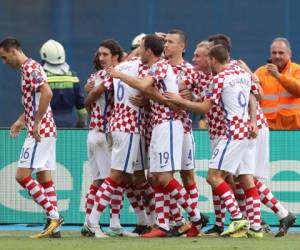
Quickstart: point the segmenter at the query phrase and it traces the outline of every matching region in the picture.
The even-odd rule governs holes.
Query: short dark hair
[[[0,43],[0,48],[2,48],[7,52],[12,48],[14,48],[18,50],[21,50],[21,46],[20,42],[16,39],[12,37],[8,37],[6,38],[2,41]]]
[[[180,38],[184,43],[186,47],[187,41],[187,36],[185,32],[181,30],[177,29],[173,29],[169,31],[168,30],[168,34],[175,34],[179,35]]]
[[[161,56],[162,53],[164,49],[164,40],[156,35],[154,34],[149,34],[151,35],[146,35],[143,40],[144,40],[145,50],[150,49],[153,53],[154,55],[158,57]]]
[[[229,53],[231,50],[231,46],[232,46],[230,37],[224,34],[216,34],[209,36],[208,39],[209,42],[213,42],[215,46],[220,44],[226,47]]]
[[[209,52],[209,56],[212,58],[215,58],[219,63],[224,64],[227,60],[228,62],[229,56],[229,52],[227,48],[223,45],[219,44],[212,47]]]

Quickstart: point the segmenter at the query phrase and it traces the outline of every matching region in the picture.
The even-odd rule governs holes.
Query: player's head
[[[218,45],[222,45],[226,47],[229,53],[231,52],[231,46],[232,46],[230,37],[224,34],[215,34],[210,36],[209,35],[208,40],[211,44],[211,46]]]
[[[204,72],[206,72],[210,71],[210,66],[209,53],[210,45],[208,41],[201,41],[197,46],[194,52],[194,55],[192,61],[194,66],[196,70],[200,70]]]
[[[216,74],[217,73],[219,73],[222,68],[227,62],[229,57],[229,53],[226,47],[220,44],[212,47],[211,48],[209,52],[210,61],[212,72]]]
[[[43,62],[46,62],[53,65],[59,65],[65,63],[66,56],[65,54],[65,50],[61,43],[58,42],[52,39],[49,40],[43,44],[40,50],[40,55]]]
[[[291,60],[292,52],[291,47],[289,42],[286,38],[278,37],[273,40],[270,49],[271,59],[273,64],[274,64],[279,68],[277,69],[281,70],[285,67],[289,60]]]
[[[163,39],[153,34],[149,34],[151,35],[146,35],[143,39],[140,46],[141,60],[143,63],[147,64],[151,59],[156,58],[161,56],[164,49],[164,43]]]
[[[185,33],[181,30],[173,29],[175,30],[171,30],[166,34],[165,41],[164,52],[165,56],[169,59],[177,55],[182,56],[184,53],[186,46],[187,41],[187,37]]]
[[[18,40],[14,38],[9,37],[0,42],[0,54],[3,63],[8,65],[12,67],[13,68],[19,68],[21,64],[20,63],[19,56],[21,52],[22,54],[21,46]]]
[[[94,58],[94,66],[96,70],[102,69],[106,69],[111,66],[113,66],[121,62],[123,55],[123,50],[118,42],[112,39],[106,39],[101,42],[97,51]]]

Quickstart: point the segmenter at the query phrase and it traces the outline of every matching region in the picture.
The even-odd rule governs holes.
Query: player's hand
[[[182,91],[181,89],[179,93],[181,97],[188,100],[192,100],[192,92],[187,89],[183,89]]]
[[[11,127],[10,130],[10,136],[14,138],[18,136],[23,126],[21,122],[17,120]]]
[[[163,95],[166,97],[169,102],[179,105],[181,102],[182,98],[177,94],[171,92],[167,92]]]
[[[39,142],[41,141],[41,138],[39,132],[40,128],[40,124],[35,122],[34,123],[34,124],[32,128],[32,135],[35,140]]]
[[[147,104],[147,100],[141,95],[137,95],[135,96],[129,97],[130,102],[134,105],[138,107],[143,107]]]
[[[85,92],[89,93],[94,87],[95,86],[95,82],[93,81],[89,82],[87,82],[84,87]]]
[[[107,70],[107,72],[111,77],[115,78],[119,78],[120,74],[120,72],[113,67],[109,67]]]
[[[155,32],[155,35],[164,40],[166,36],[166,33],[160,32]]]
[[[275,77],[277,79],[279,78],[280,74],[276,65],[274,64],[269,63],[269,64],[266,65],[266,67],[269,73]]]
[[[249,125],[249,133],[251,138],[256,138],[258,134],[258,130],[256,121],[254,122],[255,121],[251,121]]]

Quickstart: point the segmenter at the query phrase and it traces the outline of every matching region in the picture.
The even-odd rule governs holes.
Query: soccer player
[[[201,219],[199,211],[182,185],[175,180],[173,176],[174,171],[180,170],[183,138],[183,127],[181,122],[178,118],[178,114],[167,106],[168,101],[161,95],[167,91],[178,93],[178,88],[176,76],[171,67],[166,60],[160,58],[164,48],[163,40],[155,35],[147,35],[143,40],[141,44],[141,58],[142,62],[148,65],[150,69],[147,75],[141,80],[125,74],[117,70],[112,69],[110,73],[113,77],[118,78],[132,87],[140,90],[151,99],[151,107],[153,118],[153,128],[150,146],[150,171],[156,179],[158,184],[155,188],[155,193],[157,220],[157,227],[148,233],[143,235],[143,237],[162,237],[167,236],[169,229],[169,206],[170,198],[174,198],[187,212],[192,223],[192,227],[186,235],[191,237],[199,235],[201,227]]]
[[[113,143],[112,148],[111,173],[105,180],[99,188],[96,194],[95,203],[91,213],[87,220],[87,227],[96,237],[100,238],[105,236],[99,227],[99,219],[101,214],[109,203],[115,190],[119,187],[125,187],[125,184],[129,182],[137,166],[138,156],[140,145],[141,135],[144,129],[141,121],[143,118],[143,113],[141,109],[130,102],[130,98],[139,94],[139,92],[118,79],[113,79],[112,77],[108,77],[103,84],[92,90],[88,97],[85,104],[89,105],[95,96],[101,94],[107,89],[114,91],[114,108],[110,122],[110,129]],[[138,75],[141,63],[139,59],[121,63],[117,67],[119,70],[135,77]]]
[[[261,238],[262,236],[260,221],[260,207],[259,196],[251,173],[254,169],[253,148],[252,143],[248,138],[251,132],[248,126],[248,106],[250,95],[250,90],[254,89],[250,74],[246,73],[242,68],[228,64],[229,52],[223,45],[216,45],[209,52],[212,70],[216,75],[212,78],[212,83],[209,87],[206,93],[206,101],[199,103],[183,99],[176,95],[168,92],[167,97],[177,104],[196,112],[207,112],[214,106],[219,106],[222,111],[222,115],[216,120],[222,125],[218,127],[217,136],[218,140],[214,141],[213,152],[209,165],[207,181],[212,186],[213,192],[220,196],[231,215],[232,222],[226,231],[221,234],[223,237],[229,235],[243,228],[247,225],[247,221],[243,219],[242,214],[235,199],[234,195],[225,180],[227,173],[238,174],[240,183],[245,191],[248,203],[247,210],[252,210],[253,215],[250,219],[250,228],[248,232],[248,236]]]
[[[186,48],[187,38],[185,33],[180,30],[172,30],[167,33],[165,37],[164,54],[177,77],[177,80],[179,84],[180,94],[184,97],[191,98],[190,93],[191,94],[190,90],[193,91],[195,79],[196,75],[197,75],[192,65],[184,60],[183,55]],[[190,113],[187,111],[180,111],[179,117],[182,122],[184,130],[184,135],[182,149],[182,158],[180,174],[185,189],[186,189],[196,206],[198,205],[198,198],[199,196],[194,176],[194,170],[195,166],[194,153],[195,147],[192,132],[192,122],[190,118]],[[182,234],[189,230],[189,226],[185,222],[180,210],[176,204],[174,199],[171,199],[170,204],[172,215],[175,219],[175,224],[178,229],[178,233]],[[203,227],[208,223],[208,219],[205,215],[201,214]]]
[[[41,238],[50,236],[63,222],[63,218],[59,214],[57,210],[57,198],[53,181],[51,175],[51,170],[55,170],[56,166],[56,129],[51,110],[49,105],[52,97],[52,92],[47,82],[47,78],[41,65],[32,59],[27,57],[23,52],[19,41],[14,38],[5,38],[0,44],[0,55],[4,64],[20,69],[22,77],[21,83],[22,97],[22,101],[24,108],[24,112],[11,127],[10,131],[10,135],[14,137],[18,136],[22,128],[26,126],[28,131],[28,135],[25,140],[21,153],[16,174],[16,180],[23,188],[27,190],[36,203],[40,205],[46,213],[49,220],[46,227],[41,233],[31,236],[33,238]],[[32,177],[32,171],[36,172],[37,180]]]
[[[258,133],[256,145],[256,166],[254,174],[256,178],[255,183],[257,189],[259,193],[261,202],[272,210],[278,217],[280,221],[279,230],[275,236],[278,237],[284,236],[287,232],[290,226],[292,226],[295,222],[295,216],[284,207],[273,194],[267,186],[263,182],[263,180],[268,178],[269,166],[269,132],[268,125],[258,101],[256,105],[257,106],[256,119],[258,129]],[[215,34],[208,38],[211,44],[221,44],[225,46],[230,52],[231,48],[231,39],[227,36],[223,34]],[[237,196],[238,203],[242,210],[245,210],[246,204],[244,191],[239,184],[236,188]],[[258,82],[259,80],[257,76],[253,74],[247,65],[243,61],[239,60],[231,60],[230,64],[236,64],[241,67],[247,71],[252,75],[252,80]],[[219,220],[225,221],[225,210],[221,208],[224,206],[219,200],[219,197],[215,196],[213,201],[221,204],[216,206],[216,208],[220,208],[216,214]],[[220,231],[220,227],[216,226],[211,231]],[[265,222],[263,226],[267,228],[269,227]]]
[[[111,156],[111,152],[109,144],[109,124],[113,107],[113,97],[112,92],[107,91],[96,100],[96,101],[87,106],[91,112],[90,129],[87,140],[89,161],[89,165],[91,170],[93,181],[86,196],[86,216],[84,224],[81,231],[82,235],[87,236],[89,235],[89,231],[86,226],[88,218],[94,205],[96,192],[100,186],[110,174]],[[89,92],[104,82],[107,74],[106,69],[109,67],[117,65],[122,59],[123,53],[122,49],[116,40],[108,39],[101,42],[94,59],[94,67],[99,70],[91,75],[86,85],[86,89]],[[110,203],[110,225],[111,233],[120,234],[124,233],[120,224],[120,212],[123,202],[123,195],[124,189],[120,187],[114,191],[112,200]]]

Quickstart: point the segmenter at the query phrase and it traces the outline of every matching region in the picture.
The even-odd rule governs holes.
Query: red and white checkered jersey
[[[145,133],[144,113],[143,109],[136,106],[131,103],[130,98],[140,94],[141,92],[131,87],[124,82],[119,79],[113,79],[110,77],[105,80],[105,85],[108,90],[114,90],[114,106],[112,116],[110,122],[110,131],[120,131],[130,133],[136,133],[144,135]],[[139,59],[134,60],[126,61],[116,66],[117,70],[121,71],[123,73],[133,77],[138,77],[140,70],[143,65]]]
[[[177,78],[173,70],[171,65],[164,59],[160,59],[150,67],[147,73],[146,77],[151,77],[154,81],[153,85],[155,89],[156,89],[162,94],[166,92],[172,92],[178,94],[178,89]],[[150,102],[153,118],[154,126],[173,119],[178,119],[178,114],[170,109],[169,107],[152,100]]]
[[[22,82],[21,88],[22,90],[22,102],[24,107],[25,115],[25,124],[28,130],[28,136],[32,137],[32,128],[34,124],[35,116],[38,109],[41,94],[40,91],[40,87],[45,84],[48,84],[46,75],[41,65],[29,57],[21,66]],[[50,105],[49,105],[46,112],[43,117],[41,121],[39,133],[41,137],[56,137],[56,127]]]
[[[109,131],[109,124],[113,107],[113,93],[110,91],[106,90],[96,102],[92,103],[91,108],[91,112],[90,117],[91,117],[89,125],[90,129],[96,129],[104,133],[110,132]],[[101,84],[103,84],[107,74],[106,70],[100,70],[93,74],[92,74],[88,80],[89,81],[94,81],[95,83],[94,88],[100,85]]]
[[[225,69],[213,77],[211,84],[207,90],[206,99],[211,101],[215,105],[223,112],[219,118],[218,113],[214,114],[210,121],[217,130],[216,132],[217,136],[237,140],[243,139],[249,137],[249,133],[248,129],[249,121],[248,107],[250,92],[251,90],[255,90],[258,86],[254,86],[251,79],[251,75],[238,66],[227,65]]]
[[[184,60],[181,64],[173,65],[172,66],[174,72],[177,77],[177,82],[180,84],[185,84],[187,88],[191,90],[195,85],[195,79],[196,73],[193,66],[189,63],[185,61]],[[187,110],[182,110],[178,115],[178,117],[182,122],[184,130],[184,133],[190,133],[192,130],[192,121],[190,117],[190,112],[186,111]]]
[[[258,101],[257,103],[257,109],[256,116],[257,124],[257,128],[259,129],[263,128],[268,127],[268,125],[266,117],[265,117],[261,107]]]

